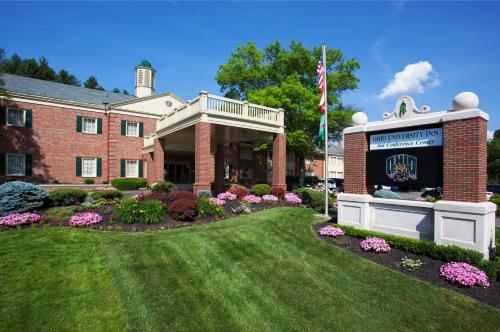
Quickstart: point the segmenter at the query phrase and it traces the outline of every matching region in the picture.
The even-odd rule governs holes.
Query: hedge
[[[138,178],[116,178],[118,179],[113,179],[111,183],[113,187],[114,187],[119,190],[123,191],[130,190],[134,190],[138,189],[142,187],[146,187],[147,183],[146,179]]]
[[[261,196],[269,194],[271,190],[271,186],[268,184],[255,184],[251,189],[251,191],[254,195]]]
[[[84,202],[87,196],[88,192],[84,190],[80,189],[73,189],[67,188],[69,189],[57,189],[49,192],[49,199],[54,206],[66,206],[80,204]]]
[[[123,197],[123,193],[119,190],[101,190],[99,191],[95,191],[90,194],[93,200],[98,200],[102,198],[108,200],[108,199],[112,199],[119,198],[119,199]]]
[[[325,204],[325,194],[324,192],[306,188],[299,188],[293,191],[298,194],[302,199],[304,204],[308,205],[313,208],[317,209],[320,208],[324,208]],[[329,206],[332,207],[335,200],[330,194],[329,199]]]

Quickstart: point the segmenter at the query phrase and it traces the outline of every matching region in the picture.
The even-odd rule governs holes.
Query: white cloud
[[[381,92],[378,96],[379,99],[383,99],[390,96],[412,93],[422,94],[428,88],[436,87],[441,85],[441,81],[438,79],[431,63],[427,61],[419,61],[419,62],[407,65],[404,70],[395,74],[394,77]]]
[[[488,141],[493,139],[494,135],[494,132],[490,130],[488,130],[487,133],[487,139]]]

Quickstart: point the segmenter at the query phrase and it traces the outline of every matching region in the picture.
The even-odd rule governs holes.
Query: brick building
[[[217,96],[202,92],[192,100],[186,101],[170,92],[154,94],[155,71],[149,62],[143,61],[135,69],[135,82],[136,90],[134,96],[90,89],[7,74],[2,75],[3,86],[0,92],[0,183],[13,180],[21,180],[39,183],[83,183],[85,179],[91,179],[98,183],[109,183],[112,179],[121,177],[146,178],[150,184],[165,179],[190,186],[197,190],[210,188],[222,190],[224,181],[241,181],[249,183],[267,182],[284,187],[286,170],[286,141],[283,124],[283,111]],[[272,152],[254,152],[249,142],[258,137],[269,137],[274,140]]]

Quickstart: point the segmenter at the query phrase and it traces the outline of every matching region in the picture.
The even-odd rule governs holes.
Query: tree
[[[104,88],[99,85],[96,77],[92,75],[84,82],[84,87],[86,88],[98,90],[104,91]]]
[[[64,69],[63,69],[61,70],[60,70],[55,79],[55,81],[60,83],[77,86],[81,86],[81,82],[75,76],[71,74],[69,74],[69,72]]]
[[[125,89],[123,89],[122,92],[122,94],[127,95],[129,95],[129,92]]]
[[[230,56],[227,62],[219,67],[216,79],[226,97],[240,99],[246,99],[251,102],[285,110],[285,126],[288,148],[296,154],[299,160],[301,184],[303,184],[305,158],[312,157],[316,150],[324,147],[322,142],[318,142],[317,137],[321,115],[319,111],[320,92],[317,86],[317,75],[316,70],[321,50],[316,47],[309,49],[305,48],[301,43],[292,41],[288,50],[282,48],[279,42],[272,43],[261,51],[251,42],[237,48]],[[339,139],[343,129],[350,123],[351,117],[355,110],[351,107],[344,106],[341,101],[341,95],[346,91],[357,88],[359,80],[354,73],[360,66],[356,59],[344,59],[343,53],[337,49],[328,49],[327,54],[327,79],[329,114],[328,120],[329,132],[329,139]],[[265,148],[266,144],[259,140],[258,145],[260,149]]]
[[[115,93],[120,93],[120,89],[117,88],[113,88],[112,92]]]
[[[4,91],[3,90],[2,86],[4,85],[3,79],[2,81],[1,76],[3,73],[2,66],[0,65],[0,87],[0,91]],[[5,50],[2,48],[0,48],[0,64],[3,62],[3,61],[5,57]]]
[[[500,183],[500,135],[497,135],[497,133],[500,134],[500,130],[495,130],[494,138],[487,143],[487,150],[488,154],[487,158],[487,162],[488,182],[493,184]]]

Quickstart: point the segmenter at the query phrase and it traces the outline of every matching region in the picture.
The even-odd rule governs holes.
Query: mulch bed
[[[128,231],[132,232],[149,231],[154,231],[191,226],[195,225],[208,224],[227,219],[240,215],[242,213],[235,213],[232,209],[240,205],[237,201],[227,201],[224,207],[225,212],[223,217],[197,217],[193,220],[185,221],[176,221],[167,214],[164,217],[162,221],[156,224],[149,224],[137,223],[129,224],[113,219],[113,208],[109,206],[104,206],[98,209],[88,210],[85,212],[95,212],[102,216],[103,219],[101,223],[85,227],[83,228],[88,229],[112,231]],[[55,227],[59,226],[75,228],[68,225],[68,221],[61,218],[53,217],[48,218],[44,213],[48,210],[37,211],[46,221],[36,223],[23,225],[15,227],[0,225],[0,232],[5,231],[27,228],[34,228]],[[270,203],[266,203],[262,202],[258,204],[251,204],[251,213],[274,207],[282,206],[284,202]]]
[[[365,252],[360,247],[360,242],[364,239],[345,235],[336,238],[325,236],[321,236],[317,233],[320,228],[332,224],[329,222],[325,222],[314,225],[315,234],[324,241],[391,269],[430,283],[435,286],[444,288],[458,292],[495,307],[500,308],[500,282],[494,280],[490,280],[490,287],[486,288],[476,287],[466,287],[452,284],[440,277],[440,268],[445,262],[424,256],[411,253],[391,247],[390,252],[386,253]],[[421,260],[424,264],[422,267],[412,271],[400,268],[401,259],[405,257]]]

